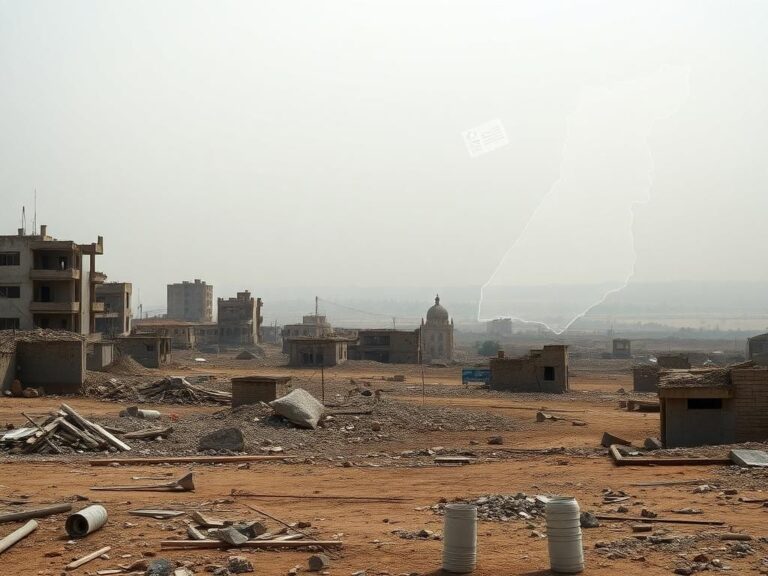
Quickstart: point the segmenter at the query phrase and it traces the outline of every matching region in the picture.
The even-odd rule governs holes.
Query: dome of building
[[[427,323],[434,324],[447,324],[449,320],[449,313],[440,303],[439,294],[435,299],[435,303],[427,312]]]

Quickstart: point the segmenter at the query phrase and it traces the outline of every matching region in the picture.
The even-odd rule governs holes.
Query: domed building
[[[435,304],[427,310],[426,322],[422,318],[421,327],[421,340],[422,362],[430,362],[434,360],[453,361],[453,352],[454,342],[453,338],[454,324],[447,311],[440,303],[439,294],[435,299]]]

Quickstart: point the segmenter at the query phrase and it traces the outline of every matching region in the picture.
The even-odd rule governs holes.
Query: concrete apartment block
[[[0,236],[0,329],[30,330],[36,328],[65,330],[85,335],[95,332],[96,315],[104,311],[104,304],[97,301],[95,297],[96,287],[105,281],[106,275],[95,270],[95,257],[103,253],[103,239],[100,235],[97,242],[89,244],[80,244],[67,240],[57,240],[47,235],[47,226],[41,225],[39,234],[27,235],[21,228],[16,235]]]
[[[167,319],[193,322],[213,322],[213,287],[200,279],[196,279],[192,282],[187,281],[167,285]]]

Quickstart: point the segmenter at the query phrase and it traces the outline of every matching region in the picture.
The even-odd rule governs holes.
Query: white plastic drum
[[[548,545],[550,560],[550,567],[553,572],[570,574],[582,572],[584,568],[584,561],[580,520],[580,509],[576,500],[572,497],[553,497],[546,504],[546,516]]]
[[[442,567],[444,571],[455,573],[468,573],[474,571],[476,564],[477,518],[477,507],[469,504],[447,504],[445,510],[443,549],[443,560]]]

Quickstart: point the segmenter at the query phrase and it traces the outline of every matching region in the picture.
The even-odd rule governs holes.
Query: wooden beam
[[[295,548],[312,546],[329,547],[339,547],[343,545],[343,542],[338,540],[295,540],[291,541],[269,540],[249,540],[238,548],[262,548],[266,549],[271,548]],[[208,540],[165,540],[161,541],[161,549],[201,549],[232,548],[231,544],[216,540],[206,539]]]
[[[647,523],[666,523],[679,524],[702,525],[725,525],[724,521],[692,519],[666,518],[655,518],[635,517],[625,516],[603,515],[595,515],[596,518],[601,520],[616,521],[627,521]]]
[[[295,456],[267,456],[248,455],[244,456],[204,456],[170,457],[130,458],[113,458],[107,459],[89,460],[90,466],[109,466],[115,463],[126,465],[138,465],[186,463],[230,463],[260,461],[269,461],[282,460],[296,458]]]
[[[38,523],[34,520],[29,520],[26,524],[16,530],[7,536],[0,540],[0,555],[6,550],[14,545],[37,529]]]
[[[43,517],[47,516],[71,511],[72,507],[71,503],[63,503],[49,506],[42,508],[35,509],[12,513],[0,515],[0,523],[4,523]]]

